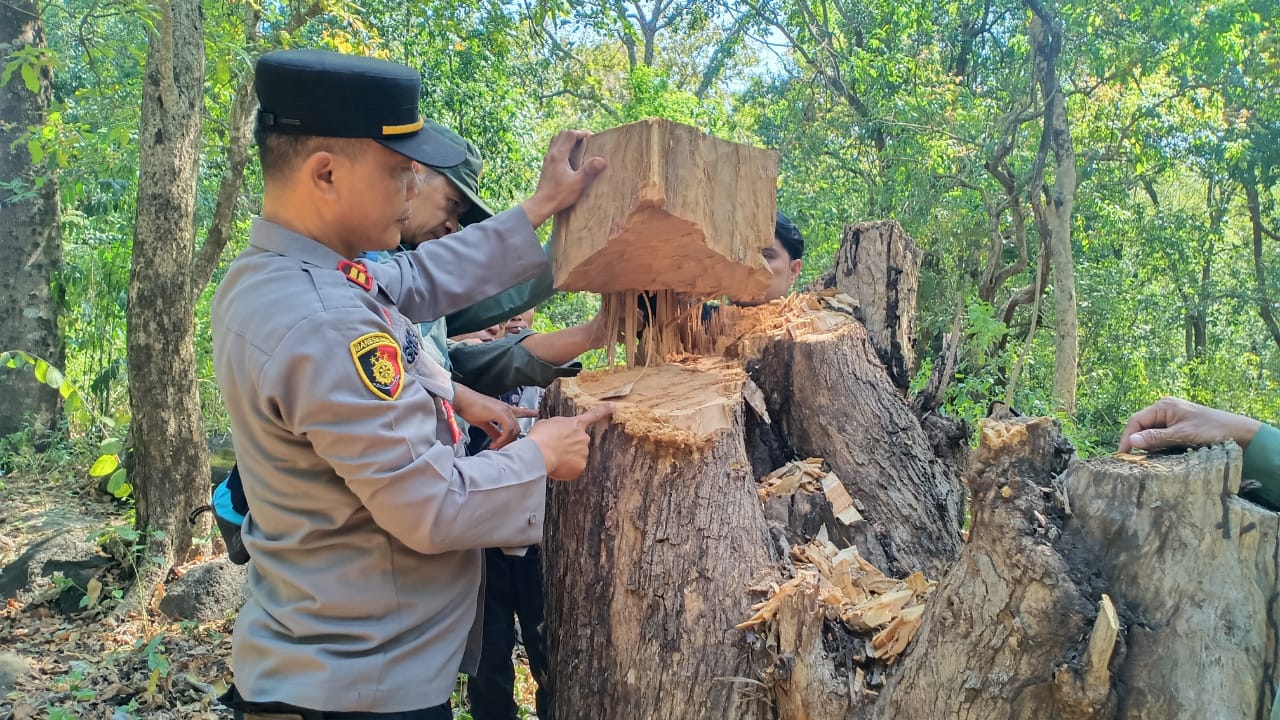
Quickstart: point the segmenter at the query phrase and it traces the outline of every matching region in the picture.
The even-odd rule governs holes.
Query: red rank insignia
[[[395,400],[402,389],[404,373],[400,347],[392,337],[381,332],[365,334],[350,343],[350,349],[357,371],[362,381],[376,397],[385,400]]]
[[[344,259],[338,265],[338,269],[349,281],[367,291],[371,291],[373,287],[373,278],[368,274],[367,270],[363,264],[357,261],[353,261]]]
[[[452,443],[456,446],[462,439],[462,433],[456,418],[456,414],[452,405],[449,401],[441,399],[441,401],[451,433]]]

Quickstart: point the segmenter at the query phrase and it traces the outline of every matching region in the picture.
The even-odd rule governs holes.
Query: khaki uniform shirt
[[[243,541],[251,555],[245,604],[238,617],[233,638],[233,665],[240,695],[252,702],[282,702],[314,710],[392,712],[433,706],[448,701],[477,616],[484,547],[527,545],[541,540],[546,483],[544,461],[536,445],[524,438],[499,451],[463,458],[448,404],[453,392],[448,373],[409,346],[422,343],[413,322],[437,318],[543,272],[546,261],[523,209],[517,208],[384,263],[370,263],[367,276],[337,269],[344,259],[324,245],[263,220],[255,220],[248,249],[233,262],[214,299],[212,313],[215,372],[228,411],[250,513],[243,527]]]

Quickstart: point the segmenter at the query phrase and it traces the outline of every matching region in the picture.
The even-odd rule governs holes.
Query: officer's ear
[[[326,196],[332,195],[335,190],[334,180],[337,157],[331,150],[317,149],[306,156],[302,163],[300,175],[304,182],[314,191]]]

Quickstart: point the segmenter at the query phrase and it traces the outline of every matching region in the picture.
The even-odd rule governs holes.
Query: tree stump
[[[714,138],[693,127],[659,119],[649,119],[594,134],[582,143],[573,159],[600,155],[610,164],[572,208],[557,214],[551,244],[553,271],[558,289],[604,292],[672,290],[699,297],[727,295],[745,298],[757,297],[767,289],[771,274],[760,252],[773,243],[776,201],[777,153]]]
[[[821,293],[718,312],[708,356],[676,356],[673,364],[589,373],[553,385],[546,404],[552,414],[579,412],[609,398],[617,404],[613,423],[596,435],[583,479],[554,486],[549,494],[545,570],[552,706],[555,717],[774,720],[1200,718],[1266,718],[1276,691],[1280,646],[1276,623],[1280,578],[1280,517],[1240,498],[1240,451],[1233,445],[1153,457],[1122,456],[1079,462],[1052,418],[987,419],[964,473],[972,504],[969,542],[958,541],[963,510],[957,465],[964,452],[920,425],[938,414],[911,407],[882,361],[884,347],[853,315],[857,310],[835,283]],[[847,232],[844,258],[856,258],[868,235]],[[910,324],[872,321],[889,335]]]
[[[847,225],[832,268],[813,282],[813,290],[833,289],[855,300],[855,315],[864,325],[879,356],[895,386],[904,390],[909,386],[914,368],[914,324],[922,253],[913,239],[895,221],[877,221]]]
[[[1280,517],[1238,497],[1241,455],[1234,444],[1166,457],[1097,460],[1074,464],[1061,475],[1070,451],[1053,420],[1041,419],[986,423],[972,475],[974,529],[968,546],[932,599],[915,644],[882,695],[873,718],[1007,717],[1012,718],[1267,718],[1275,688],[1277,652],[1273,602],[1277,596],[1277,541]]]
[[[751,614],[749,590],[761,570],[772,566],[766,527],[742,443],[743,409],[738,396],[746,375],[734,367],[685,368],[669,365],[559,383],[548,396],[547,407],[554,415],[582,412],[615,381],[644,373],[616,414],[616,421],[596,436],[586,471],[580,481],[552,486],[544,552],[544,576],[549,579],[546,610],[554,717],[599,719],[705,717],[767,718],[764,705],[737,691],[735,680],[749,651],[744,635],[733,627]],[[658,421],[662,413],[674,422]]]
[[[927,481],[933,453],[910,440],[914,416],[884,378],[872,380],[869,343],[849,316],[809,308],[775,329],[743,334],[724,358],[590,375],[554,388],[549,402],[555,412],[579,411],[639,375],[634,392],[619,403],[617,421],[596,437],[587,473],[579,483],[556,485],[550,497],[546,557],[553,706],[559,717],[770,718],[785,720],[981,718],[1266,718],[1278,682],[1276,615],[1280,517],[1238,497],[1241,453],[1233,444],[1183,454],[1076,461],[1054,419],[986,420],[966,478],[972,492],[972,534],[953,564],[919,537],[947,538],[955,518],[937,506],[946,476]],[[784,454],[822,449],[825,459],[790,464],[822,482],[781,495],[753,482],[752,458],[768,436]],[[855,602],[831,596],[852,578],[864,586],[873,556],[889,571],[871,579],[885,587]],[[842,377],[862,405],[804,403],[801,387],[830,396]],[[830,477],[858,503],[853,514],[831,502]],[[943,573],[934,589],[919,575],[894,580],[915,566]]]
[[[684,363],[592,373],[558,382],[548,393],[548,413],[578,413],[630,384],[630,393],[616,401],[615,421],[595,438],[587,470],[577,483],[555,485],[550,492],[544,551],[552,701],[555,717],[769,718],[771,699],[760,679],[775,660],[766,634],[736,630],[771,587],[785,581],[790,543],[834,535],[866,545],[867,553],[896,568],[942,570],[959,550],[959,484],[933,457],[914,414],[888,381],[860,325],[850,315],[823,308],[810,297],[743,310],[738,333],[723,357],[694,359]],[[819,451],[825,452],[834,480],[854,501],[861,518],[840,520],[827,495],[814,497],[783,526],[766,520],[751,458],[783,457],[783,462]],[[812,425],[826,412],[836,413],[821,429]]]

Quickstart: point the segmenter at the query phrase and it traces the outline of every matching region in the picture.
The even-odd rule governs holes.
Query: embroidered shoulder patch
[[[371,291],[373,287],[373,278],[369,275],[367,270],[363,263],[344,259],[338,265],[338,270],[343,273],[349,281],[367,291]]]
[[[365,334],[350,343],[350,349],[357,371],[362,381],[376,397],[385,400],[393,400],[397,398],[402,388],[404,373],[400,347],[390,335],[380,332]]]

